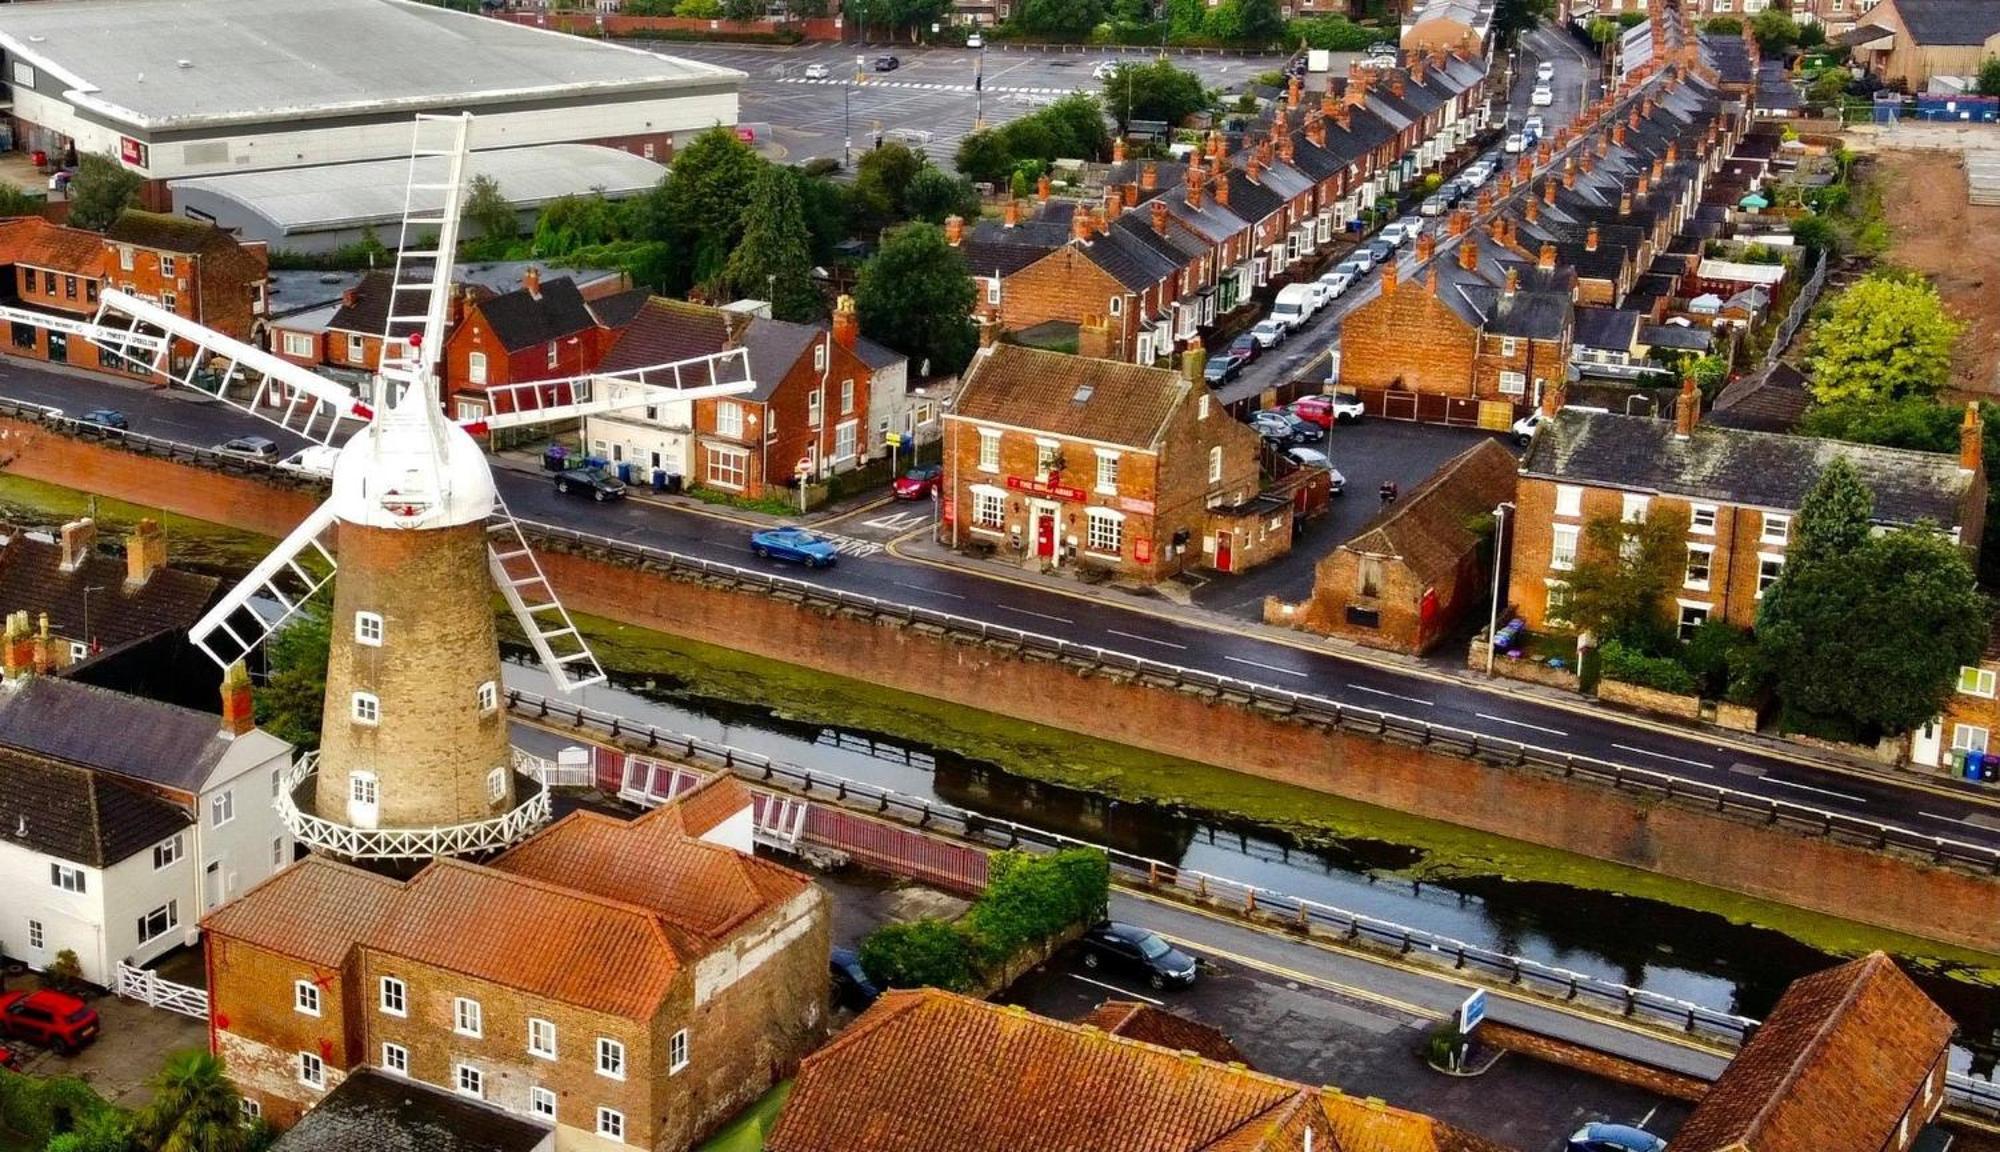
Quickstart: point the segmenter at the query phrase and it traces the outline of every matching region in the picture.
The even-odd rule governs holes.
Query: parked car
[[[1524,447],[1528,445],[1543,419],[1542,411],[1538,408],[1513,422],[1511,430],[1516,443]]]
[[[1398,46],[1394,43],[1386,41],[1378,41],[1365,48],[1366,55],[1396,55],[1399,50]]]
[[[1196,977],[1197,963],[1193,957],[1173,947],[1155,933],[1139,927],[1107,920],[1088,930],[1082,938],[1084,966],[1093,970],[1103,968],[1120,969],[1143,978],[1156,990],[1173,986],[1184,987],[1192,984]]]
[[[1525,142],[1538,143],[1545,133],[1546,129],[1544,118],[1539,115],[1531,115],[1524,120],[1522,130]]]
[[[1309,285],[1291,284],[1279,289],[1267,318],[1283,322],[1289,329],[1296,330],[1310,319],[1317,307],[1319,298]]]
[[[975,32],[968,36],[965,42],[966,48],[976,50],[984,48],[983,36],[979,33]]]
[[[1539,85],[1532,90],[1530,102],[1532,106],[1550,106],[1553,102],[1553,96],[1552,89],[1547,85]]]
[[[804,75],[806,79],[815,80],[829,79],[831,74],[828,65],[821,63],[815,63],[808,66],[805,70]]]
[[[883,55],[875,58],[873,62],[873,69],[877,72],[889,72],[900,68],[900,59],[894,55]]]
[[[1640,1128],[1612,1123],[1591,1123],[1578,1130],[1568,1141],[1568,1152],[1664,1152],[1668,1147],[1667,1141]]]
[[[829,966],[833,1002],[837,1006],[845,1006],[858,1013],[867,1009],[880,996],[880,990],[867,975],[860,962],[858,952],[852,948],[836,947],[830,950]]]
[[[1325,429],[1336,423],[1349,423],[1359,419],[1366,413],[1361,401],[1350,393],[1336,393],[1304,396],[1287,406],[1287,410],[1296,417]]]
[[[927,465],[910,469],[895,480],[892,486],[893,497],[900,500],[918,500],[930,498],[937,490],[943,471],[941,465]]]
[[[1210,386],[1216,386],[1236,378],[1244,363],[1239,358],[1225,353],[1210,358],[1204,368],[1204,379]]]
[[[1325,437],[1325,429],[1316,423],[1302,418],[1284,408],[1269,410],[1292,430],[1294,440],[1298,442],[1317,442]]]
[[[1345,478],[1333,465],[1329,457],[1319,450],[1307,447],[1296,446],[1285,450],[1285,457],[1301,468],[1323,469],[1329,474],[1329,487],[1331,495],[1344,495]]]
[[[1260,348],[1267,349],[1276,347],[1283,343],[1289,329],[1284,323],[1271,318],[1267,318],[1258,322],[1251,330],[1249,334]]]
[[[227,455],[266,462],[275,462],[279,456],[278,444],[263,436],[246,436],[229,440],[217,446],[214,451]]]
[[[1345,264],[1333,271],[1323,274],[1317,282],[1326,287],[1331,298],[1338,298],[1352,284],[1354,277]]]
[[[1372,260],[1378,264],[1383,263],[1393,258],[1395,254],[1395,246],[1378,239],[1369,243],[1365,246]]]
[[[1508,154],[1518,154],[1524,151],[1526,146],[1523,136],[1517,133],[1507,135],[1503,145],[1503,151]]]
[[[1343,262],[1343,266],[1350,264],[1356,268],[1356,276],[1363,275],[1373,268],[1376,262],[1370,250],[1364,246],[1354,248]]]
[[[130,427],[126,415],[117,409],[101,408],[85,412],[79,419],[81,423],[112,430],[126,430]]]
[[[554,485],[557,493],[589,498],[600,503],[623,499],[627,494],[627,487],[623,482],[606,471],[595,468],[576,468],[559,473],[555,478]]]
[[[334,463],[341,450],[329,445],[314,445],[294,453],[278,462],[277,467],[283,470],[325,478],[332,478]]]
[[[1443,215],[1449,206],[1442,195],[1433,195],[1426,198],[1421,204],[1419,210],[1422,215],[1428,217],[1435,217]]]
[[[1552,82],[1555,75],[1555,67],[1552,61],[1540,61],[1536,69],[1536,79],[1542,84],[1546,85]]]
[[[1249,422],[1251,427],[1266,441],[1277,447],[1289,447],[1298,441],[1298,435],[1295,425],[1281,417],[1277,412],[1268,410],[1253,413]]]
[[[1372,266],[1372,261],[1364,255],[1359,258],[1352,255],[1344,260],[1336,266],[1331,274],[1338,275],[1343,273],[1348,276],[1350,285],[1355,281],[1366,275]]]
[[[66,1055],[76,1052],[93,1041],[99,1033],[100,1024],[97,1012],[73,996],[45,989],[29,992],[18,991],[0,994],[0,1033],[11,1039],[25,1040]]]
[[[1399,56],[1393,52],[1367,56],[1361,62],[1364,67],[1376,69],[1393,69],[1398,67],[1401,62]]]
[[[831,566],[837,562],[838,554],[836,546],[830,541],[804,529],[785,527],[757,531],[751,535],[752,551],[757,557],[767,559],[773,558],[802,564],[809,568]]]
[[[1237,336],[1225,350],[1225,354],[1238,358],[1244,365],[1253,362],[1262,350],[1255,336],[1247,332]]]

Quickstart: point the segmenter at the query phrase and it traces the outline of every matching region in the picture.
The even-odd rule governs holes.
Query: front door
[[[203,910],[212,909],[222,902],[223,894],[222,874],[220,861],[209,861],[205,867],[203,881]]]
[[[1933,719],[1912,734],[1911,762],[1918,765],[1934,767],[1938,764],[1941,742],[1941,719]]]
[[[376,828],[379,818],[379,788],[376,775],[365,772],[353,772],[350,776],[350,795],[348,811],[349,823],[358,828]]]
[[[1231,534],[1227,532],[1218,532],[1216,540],[1216,570],[1226,573],[1232,571],[1231,564]]]
[[[53,363],[67,363],[67,337],[64,333],[52,331],[48,335],[48,360]]]
[[[1051,510],[1038,506],[1035,511],[1035,556],[1045,559],[1053,559],[1056,554],[1056,514]]]

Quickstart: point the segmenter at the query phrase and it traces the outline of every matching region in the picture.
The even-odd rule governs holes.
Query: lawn
[[[756,1102],[740,1113],[699,1148],[696,1152],[761,1152],[766,1134],[775,1123],[777,1116],[792,1088],[793,1081],[785,1080],[780,1082]]]

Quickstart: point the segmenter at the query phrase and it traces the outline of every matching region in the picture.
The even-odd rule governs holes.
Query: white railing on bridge
[[[120,961],[116,974],[116,994],[155,1007],[206,1021],[209,1014],[209,995],[205,989],[176,983],[162,979],[153,970],[136,967]]]
[[[595,773],[589,749],[578,746],[570,746],[560,750],[554,761],[517,747],[511,749],[514,770],[535,779],[546,788],[563,787],[590,787],[595,785]]]

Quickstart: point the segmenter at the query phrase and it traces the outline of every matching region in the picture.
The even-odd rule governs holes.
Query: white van
[[[332,446],[316,445],[298,451],[278,462],[275,467],[288,471],[329,479],[333,473],[334,462],[340,450]]]
[[[1309,320],[1318,306],[1319,294],[1311,284],[1292,284],[1281,288],[1267,317],[1284,322],[1289,329],[1296,330]]]

